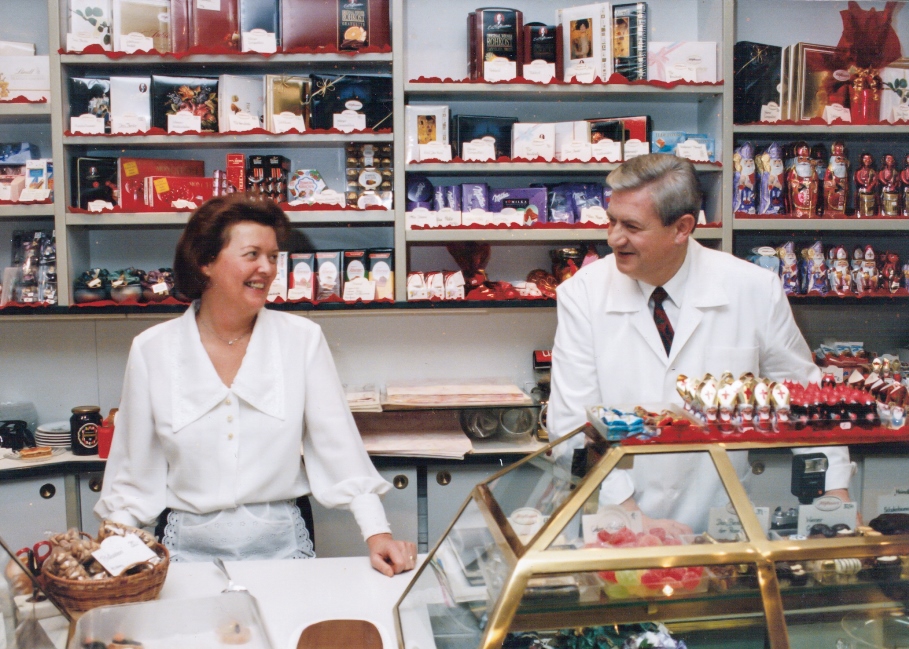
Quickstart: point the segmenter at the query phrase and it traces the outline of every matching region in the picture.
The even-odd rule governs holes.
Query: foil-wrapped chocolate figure
[[[818,181],[814,163],[810,156],[811,150],[806,142],[798,142],[795,146],[795,152],[796,158],[795,163],[788,173],[787,183],[792,215],[797,218],[810,218],[814,216],[817,204],[818,188]]]
[[[721,433],[728,434],[735,432],[735,413],[737,401],[737,383],[730,372],[725,372],[720,376],[719,387],[717,396],[718,404],[718,425]]]
[[[767,433],[772,432],[773,428],[771,409],[770,385],[763,379],[756,382],[754,390],[755,400],[756,414],[754,418],[755,429],[759,432]]]
[[[848,160],[845,154],[845,147],[843,142],[837,140],[832,146],[823,182],[824,190],[824,216],[830,218],[838,218],[844,216],[846,206],[848,189]]]
[[[901,272],[899,256],[896,253],[887,251],[883,256],[883,264],[881,270],[881,275],[884,288],[891,294],[896,293],[899,289],[901,285]]]
[[[754,429],[754,416],[755,390],[756,380],[752,374],[748,373],[740,377],[737,398],[737,416],[739,428],[743,432],[752,432]]]
[[[857,293],[861,294],[877,292],[879,286],[879,273],[876,259],[876,255],[872,247],[869,245],[864,248],[863,260],[858,272],[854,274],[854,282]]]
[[[878,215],[878,188],[879,182],[878,173],[874,165],[874,160],[870,153],[861,154],[861,167],[855,172],[856,196],[856,217],[868,217]]]
[[[885,154],[883,158],[882,165],[878,175],[881,187],[881,205],[880,210],[882,216],[892,217],[896,217],[900,215],[900,205],[901,183],[900,173],[896,167],[896,158],[891,154]]]
[[[787,386],[780,382],[774,382],[770,388],[770,395],[775,414],[773,424],[775,432],[788,432],[790,428],[790,392]]]
[[[909,155],[908,153],[905,160],[906,165],[900,173],[900,177],[902,189],[901,194],[901,215],[904,217],[909,217]]]
[[[700,407],[705,417],[705,423],[709,425],[716,425],[718,416],[718,388],[716,379],[708,373],[699,386],[697,393]]]
[[[754,156],[754,146],[749,142],[745,142],[735,150],[733,158],[734,169],[733,178],[734,185],[733,192],[733,211],[749,214],[756,214],[757,205],[756,182],[756,172]]]
[[[835,248],[834,257],[829,270],[829,285],[832,290],[840,295],[848,294],[852,293],[853,277],[861,272],[853,269],[846,250],[842,245]]]
[[[798,259],[795,249],[795,242],[789,241],[776,250],[781,261],[780,270],[780,276],[784,290],[787,295],[796,295],[800,293],[800,287],[798,263]]]
[[[759,156],[758,165],[760,175],[759,214],[780,214],[785,212],[784,198],[785,170],[782,148],[775,142],[769,145],[764,153]]]

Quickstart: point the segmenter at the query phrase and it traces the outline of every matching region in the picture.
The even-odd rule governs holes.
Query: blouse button
[[[227,422],[229,423],[233,421],[233,419],[232,415],[228,415],[227,418]]]
[[[234,436],[232,433],[228,435],[228,439],[231,440],[235,437]]]
[[[225,402],[225,405],[229,406],[232,405],[232,400],[229,398],[227,398]]]

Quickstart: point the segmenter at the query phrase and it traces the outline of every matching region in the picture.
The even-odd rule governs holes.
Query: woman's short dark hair
[[[286,214],[271,200],[253,201],[244,194],[232,194],[209,199],[193,213],[177,245],[173,264],[175,289],[189,299],[199,299],[206,287],[208,279],[202,271],[202,267],[212,263],[229,241],[229,229],[236,223],[249,221],[273,228],[279,245],[286,239],[290,222]]]

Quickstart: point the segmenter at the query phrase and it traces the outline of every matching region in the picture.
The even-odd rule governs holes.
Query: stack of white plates
[[[71,446],[71,440],[70,423],[67,421],[62,421],[39,425],[35,433],[35,441],[38,446],[67,447]]]

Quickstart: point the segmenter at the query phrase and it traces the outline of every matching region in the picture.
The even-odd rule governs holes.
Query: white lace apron
[[[227,561],[248,560],[315,558],[313,545],[299,509],[293,500],[250,504],[204,514],[195,514],[174,509],[168,514],[163,543],[169,550],[171,560],[177,562],[210,561],[217,557]]]

